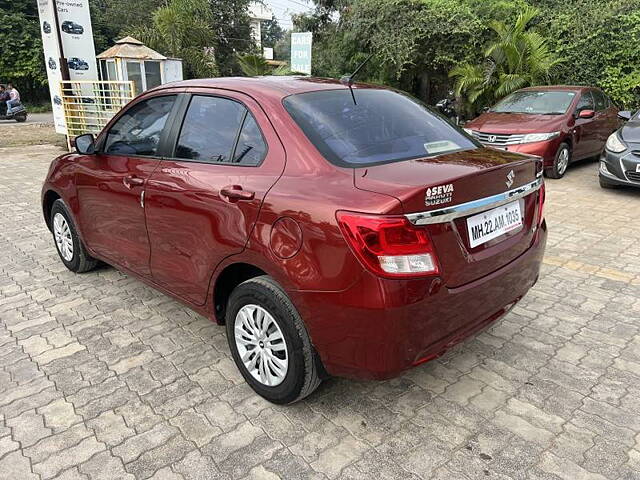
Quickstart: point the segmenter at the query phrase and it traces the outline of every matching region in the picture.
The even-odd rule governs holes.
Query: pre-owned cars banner
[[[89,0],[56,0],[60,33],[71,80],[98,80],[98,75],[89,6]],[[55,23],[52,0],[38,0],[41,28],[46,65],[57,132],[66,134],[59,84],[61,77],[59,61],[60,56],[55,29]]]
[[[38,0],[38,4],[40,23],[40,28],[42,37],[45,63],[50,92],[55,128],[56,132],[66,134],[67,132],[62,103],[60,88],[61,72],[60,74],[59,58],[60,56],[56,37],[55,26],[55,21],[53,13],[53,8],[51,0]]]

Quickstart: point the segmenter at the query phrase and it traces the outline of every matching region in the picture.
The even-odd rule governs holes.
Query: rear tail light
[[[382,216],[340,211],[336,214],[340,228],[347,242],[360,261],[371,271],[381,276],[390,278],[423,276],[439,274],[439,269],[436,254],[427,231],[425,227],[416,227],[403,217],[393,216]]]
[[[540,226],[544,219],[544,207],[546,192],[545,185],[543,181],[539,190],[538,197],[538,212],[537,225]]]

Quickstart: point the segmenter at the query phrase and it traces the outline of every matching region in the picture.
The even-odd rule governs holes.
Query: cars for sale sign
[[[56,28],[59,28],[63,51],[69,71],[70,80],[98,80],[98,75],[89,6],[89,0],[38,0],[40,23],[47,74],[51,96],[55,126],[58,133],[67,133],[65,122],[59,83],[62,78],[60,64],[60,53]],[[54,11],[54,4],[57,9],[59,22],[57,26]]]
[[[303,73],[310,75],[311,71],[312,36],[312,32],[304,32],[300,33],[291,33],[291,71]]]

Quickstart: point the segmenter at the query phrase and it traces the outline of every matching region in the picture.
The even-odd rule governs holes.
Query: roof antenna
[[[354,79],[360,71],[368,62],[372,58],[374,54],[370,54],[363,62],[358,65],[354,72],[350,75],[345,75],[341,77],[340,82],[345,86],[349,87],[354,104],[357,105],[354,93],[352,86]]]

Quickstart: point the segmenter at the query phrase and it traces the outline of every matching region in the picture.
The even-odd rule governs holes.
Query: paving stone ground
[[[0,479],[211,479],[215,478],[308,479],[640,479],[640,191],[604,191],[598,187],[595,162],[572,167],[563,181],[549,181],[546,214],[550,231],[547,254],[539,283],[506,318],[438,360],[413,369],[400,378],[382,383],[331,379],[306,401],[287,407],[274,406],[254,395],[236,370],[228,352],[224,330],[167,297],[110,267],[79,276],[67,271],[58,258],[40,213],[39,192],[55,147],[0,148]]]

